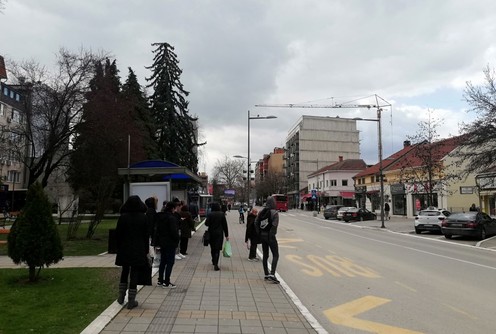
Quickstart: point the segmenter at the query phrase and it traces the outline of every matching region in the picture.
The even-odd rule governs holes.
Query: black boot
[[[127,289],[127,283],[119,283],[119,293],[118,297],[117,302],[122,305],[124,302],[125,297]]]
[[[138,302],[134,299],[136,298],[137,290],[135,289],[129,289],[128,294],[128,300],[127,309],[132,309],[138,306]]]

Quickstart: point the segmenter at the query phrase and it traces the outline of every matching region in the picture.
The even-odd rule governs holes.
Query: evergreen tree
[[[139,138],[131,138],[131,142],[134,143],[138,139],[142,146],[143,147],[138,147],[138,145],[133,145],[133,153],[140,160],[156,156],[157,146],[153,140],[153,136],[156,128],[151,114],[147,98],[140,85],[134,72],[131,68],[128,68],[128,76],[122,88],[122,94],[125,104],[131,115],[132,120],[136,127],[136,133],[139,133]],[[143,152],[136,152],[136,150],[143,150]]]
[[[63,258],[62,243],[52,216],[52,207],[40,183],[37,182],[30,187],[27,193],[25,206],[13,225],[9,234],[8,241],[8,254],[16,264],[25,263],[29,266],[29,281],[32,282],[38,279],[42,267],[56,263]],[[36,272],[37,266],[40,269]]]
[[[152,73],[151,77],[146,79],[151,83],[146,87],[152,87],[154,91],[150,99],[152,117],[156,126],[156,130],[154,134],[154,138],[158,148],[157,154],[157,158],[175,163],[188,168],[196,173],[198,170],[198,155],[197,150],[198,146],[203,145],[198,143],[197,118],[190,116],[188,109],[188,102],[185,98],[190,94],[184,88],[180,80],[182,72],[178,65],[179,62],[172,46],[167,43],[153,43],[156,48],[153,52],[155,54],[153,64],[147,69],[151,69]]]
[[[74,142],[74,152],[71,158],[71,168],[69,172],[69,180],[73,188],[78,192],[82,203],[87,202],[94,203],[95,215],[90,224],[87,234],[88,239],[92,237],[105,212],[111,205],[114,192],[119,181],[117,173],[118,168],[127,166],[129,157],[132,161],[143,160],[144,154],[142,140],[142,132],[136,124],[141,124],[133,119],[134,105],[124,99],[121,90],[116,62],[108,59],[103,63],[96,64],[96,74],[90,84],[90,91],[87,95],[87,101],[84,106],[81,121],[77,128],[77,136]],[[128,157],[128,145],[130,137],[133,144],[131,151],[134,154]]]

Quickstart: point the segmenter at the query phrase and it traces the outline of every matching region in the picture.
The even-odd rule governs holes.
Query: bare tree
[[[77,53],[72,53],[64,49],[60,49],[57,59],[57,67],[53,74],[44,67],[34,61],[10,62],[9,70],[17,84],[16,88],[24,93],[25,100],[26,119],[19,123],[17,127],[9,129],[11,138],[20,138],[15,143],[15,154],[29,170],[28,184],[30,185],[39,180],[42,186],[46,187],[49,177],[56,169],[65,167],[71,154],[70,143],[73,138],[75,126],[79,121],[86,94],[89,89],[89,81],[94,76],[95,62],[104,59],[103,55],[98,56],[89,51],[81,50]]]
[[[256,185],[257,197],[259,199],[263,199],[270,195],[284,192],[285,182],[285,178],[284,173],[280,172],[275,172],[269,171],[259,183],[258,181]]]
[[[229,189],[233,189],[237,186],[240,186],[240,180],[242,180],[243,174],[243,169],[244,161],[240,160],[231,159],[227,154],[222,160],[218,159],[214,168],[214,177],[218,182],[222,183]]]
[[[452,166],[446,165],[444,158],[454,150],[458,145],[461,137],[453,137],[448,139],[440,140],[436,129],[442,124],[442,120],[430,117],[432,113],[429,109],[429,120],[418,123],[418,130],[416,135],[406,137],[414,143],[412,151],[401,161],[401,181],[410,185],[413,193],[422,193],[426,194],[426,198],[427,206],[438,206],[437,199],[435,195],[440,189],[446,189],[446,186],[454,179],[459,179],[459,175],[452,172]]]
[[[496,72],[488,66],[484,69],[485,83],[480,86],[475,86],[468,81],[465,91],[464,98],[471,107],[470,111],[474,112],[477,117],[472,123],[462,124],[462,130],[466,135],[463,141],[460,145],[460,150],[457,155],[466,163],[465,171],[466,175],[483,171],[496,166]]]

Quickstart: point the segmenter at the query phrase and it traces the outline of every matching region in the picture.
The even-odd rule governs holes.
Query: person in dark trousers
[[[259,261],[256,251],[257,251],[257,246],[260,242],[260,237],[256,230],[255,225],[255,221],[258,213],[257,209],[253,208],[247,215],[247,221],[245,237],[245,242],[249,250],[249,254],[248,261]]]
[[[265,207],[257,216],[255,223],[255,225],[260,236],[260,240],[262,245],[263,257],[262,261],[265,276],[264,280],[272,282],[277,284],[280,283],[277,279],[275,275],[276,270],[279,258],[278,242],[276,236],[279,223],[279,217],[278,212],[276,209],[276,204],[275,200],[272,196],[268,196]],[[270,272],[268,268],[269,249],[272,254],[272,259]]]
[[[187,205],[183,205],[180,210],[181,221],[180,226],[180,251],[179,256],[185,258],[187,254],[188,243],[192,232],[195,231],[195,223],[190,213]]]
[[[175,210],[176,204],[172,202],[168,202],[165,207],[163,212],[157,213],[156,219],[157,233],[157,241],[161,249],[161,259],[159,267],[159,275],[157,285],[166,288],[176,288],[175,284],[171,283],[170,279],[175,260],[176,250],[180,240],[178,228],[179,223],[173,212]]]
[[[224,236],[225,236],[226,240],[229,240],[229,235],[227,221],[225,215],[222,211],[220,205],[217,203],[212,203],[212,210],[207,216],[205,224],[208,228],[210,236],[210,243],[212,262],[215,271],[221,270],[218,265],[220,254],[222,249]]]
[[[147,264],[147,256],[149,249],[149,235],[146,212],[147,208],[138,196],[130,196],[120,210],[120,216],[117,222],[116,233],[117,252],[116,257],[115,264],[122,267],[119,288],[118,300],[119,304],[123,304],[125,299],[126,291],[129,286],[127,308],[131,309],[139,305],[136,300],[137,288],[137,283],[139,274]]]
[[[389,215],[390,209],[390,207],[388,203],[386,202],[384,206],[384,212],[385,218],[386,220],[390,219]]]
[[[190,203],[189,207],[189,211],[191,215],[193,220],[198,220],[199,213],[199,209],[198,205],[196,201],[194,201]]]

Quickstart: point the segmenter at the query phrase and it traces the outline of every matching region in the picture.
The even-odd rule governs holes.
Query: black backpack
[[[259,231],[269,231],[272,227],[272,219],[271,210],[268,208],[264,208],[259,214],[257,218],[257,222],[256,226],[257,226]]]

